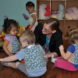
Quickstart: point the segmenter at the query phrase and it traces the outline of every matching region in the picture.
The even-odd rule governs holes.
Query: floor
[[[49,60],[48,64],[47,68],[48,66],[48,69],[45,75],[41,77],[37,77],[40,78],[78,78],[78,71],[75,72],[71,72],[60,69],[54,67],[53,65]],[[25,74],[20,71],[19,70],[8,67],[2,66],[0,63],[0,78],[28,78]],[[5,56],[5,53],[0,50],[0,58]]]

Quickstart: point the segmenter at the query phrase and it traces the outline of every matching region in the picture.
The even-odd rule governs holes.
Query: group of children
[[[33,23],[30,28],[31,30],[25,30],[19,38],[17,36],[18,31],[19,33],[18,27],[19,29],[19,25],[15,20],[11,19],[6,19],[4,22],[3,26],[3,30],[6,34],[5,38],[4,39],[4,43],[3,48],[6,53],[8,56],[4,58],[0,58],[0,62],[2,62],[2,64],[8,66],[19,69],[20,70],[30,77],[36,77],[41,76],[45,74],[47,70],[47,58],[51,57],[51,61],[53,62],[55,66],[63,69],[71,71],[75,71],[78,70],[78,29],[76,28],[69,31],[69,38],[72,44],[67,48],[67,52],[63,52],[65,51],[64,49],[62,37],[62,33],[60,29],[59,28],[59,21],[55,19],[50,18],[50,19],[47,20],[43,23],[45,24],[40,24],[41,26],[34,25],[36,21],[36,20],[34,21],[33,22]],[[32,18],[34,20],[34,13],[36,11],[31,12],[31,8],[33,8],[34,10],[34,5],[32,6],[33,3],[31,2],[29,2],[25,5],[27,6],[27,10],[31,13],[33,13]],[[24,60],[24,63],[19,62],[22,60]],[[31,27],[34,27],[35,26],[34,32],[32,29],[34,29]],[[28,7],[29,6],[31,7]],[[36,44],[37,43],[39,44]]]

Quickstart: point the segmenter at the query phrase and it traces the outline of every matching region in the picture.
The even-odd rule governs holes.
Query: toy
[[[30,30],[30,24],[28,24],[25,28],[25,30]]]
[[[59,6],[57,10],[52,10],[52,16],[50,17],[55,18],[56,18],[60,20],[62,20],[64,17],[64,5],[60,4],[59,5]]]
[[[64,17],[64,5],[60,4],[59,7],[58,16],[57,14],[57,19],[62,20]]]
[[[66,19],[71,20],[78,20],[78,8],[74,7],[70,8],[69,7],[66,11],[65,16]]]
[[[19,34],[18,32],[17,36],[21,36],[22,33],[25,29],[23,26],[19,25]]]
[[[1,28],[0,33],[0,47],[2,47],[3,46],[5,34],[2,30]]]
[[[45,4],[41,4],[39,7],[39,19],[48,19],[51,15],[50,5]]]
[[[30,18],[24,13],[22,15],[26,21],[27,20]]]
[[[46,11],[44,15],[45,16],[51,16],[51,10],[50,5],[47,5],[45,9]]]

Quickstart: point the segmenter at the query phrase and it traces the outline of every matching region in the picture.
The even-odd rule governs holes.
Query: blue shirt
[[[76,52],[75,51],[75,46],[73,45],[71,45],[67,48],[67,52],[68,51],[72,53]]]
[[[48,52],[49,52],[49,48],[50,38],[49,39],[46,35],[46,42],[44,46],[43,46],[45,51]]]
[[[67,50],[68,51],[74,54],[76,46],[75,48],[75,46],[76,44],[72,45],[70,45]],[[78,68],[78,64],[74,64],[75,67]]]
[[[11,52],[15,54],[16,53],[20,50],[20,43],[16,36],[8,34],[7,34],[4,39],[5,40],[9,41],[9,43],[10,43],[12,47],[12,51]],[[8,46],[7,45],[7,47],[8,47]]]
[[[32,45],[28,46],[28,47],[23,49],[16,54],[15,56],[20,60],[24,59],[25,61],[26,69],[31,71],[35,71],[40,69],[44,67],[46,67],[46,59],[43,57],[45,53],[41,46],[39,45]]]

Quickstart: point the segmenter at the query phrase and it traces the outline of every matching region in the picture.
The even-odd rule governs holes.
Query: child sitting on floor
[[[15,20],[6,18],[4,21],[3,28],[3,30],[6,34],[4,40],[3,48],[6,53],[6,54],[10,56],[14,54],[20,50],[20,45],[19,41],[16,36],[18,32],[18,28],[19,26],[17,22]]]
[[[35,36],[33,32],[31,31],[26,31],[21,35],[20,40],[20,41],[22,45],[23,49],[22,48],[19,52],[12,56],[1,59],[0,60],[0,61],[4,62],[13,61],[19,59],[20,60],[24,59],[25,61],[24,65],[23,63],[22,65],[20,62],[14,63],[8,63],[8,67],[9,66],[20,69],[20,70],[30,77],[35,77],[40,76],[44,74],[45,74],[46,70],[47,72],[46,63],[46,59],[44,57],[45,52],[44,51],[40,45],[36,45],[35,42]]]
[[[78,70],[78,29],[74,29],[70,31],[69,32],[69,38],[72,43],[67,49],[67,52],[64,52],[64,47],[62,45],[59,47],[60,51],[62,57],[53,58],[55,57],[52,55],[52,62],[56,64],[55,65],[56,67],[70,71],[74,71]],[[47,57],[46,54],[45,57]]]

